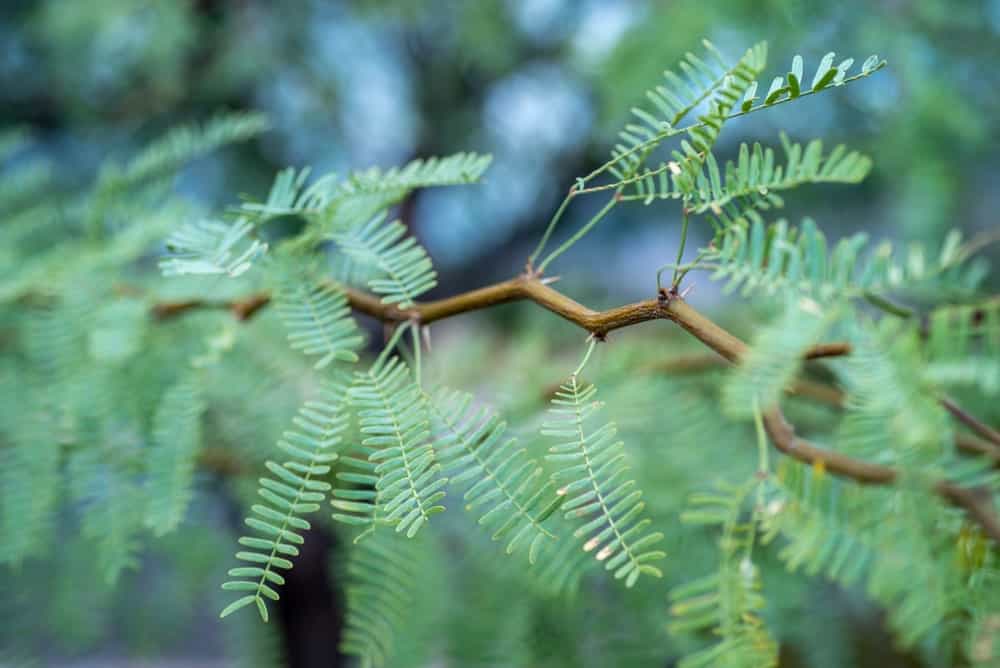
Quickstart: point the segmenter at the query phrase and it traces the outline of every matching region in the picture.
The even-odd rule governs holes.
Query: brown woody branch
[[[804,378],[798,378],[793,380],[785,390],[786,395],[808,399],[838,409],[845,408],[846,396],[841,388]],[[726,361],[713,353],[680,356],[648,366],[646,370],[674,374],[697,373],[725,367]],[[955,433],[955,445],[959,451],[969,455],[986,457],[995,467],[1000,468],[1000,442],[965,433]],[[986,425],[959,407],[949,399],[940,397],[939,402],[961,422],[983,437],[998,432]]]
[[[254,294],[242,299],[231,301],[218,301],[195,299],[156,303],[151,309],[152,316],[159,320],[167,320],[184,314],[190,311],[202,309],[215,310],[229,310],[237,320],[244,321],[253,317],[260,309],[269,304],[271,298],[268,293],[263,292]]]
[[[863,484],[892,484],[897,480],[898,472],[890,467],[855,459],[834,451],[824,449],[796,436],[792,427],[785,419],[780,407],[775,406],[762,415],[765,429],[779,451],[802,462],[821,465],[830,472],[853,479]],[[935,484],[935,491],[952,504],[963,508],[971,519],[978,523],[988,536],[1000,544],[1000,522],[993,507],[992,495],[987,492],[960,487],[944,480]],[[699,314],[696,327],[678,322],[686,329],[730,362],[737,363],[747,352],[747,346],[741,341]],[[682,302],[674,301],[670,306],[683,305],[682,313],[695,312],[692,308]]]
[[[980,436],[996,446],[1000,446],[1000,432],[983,423],[960,407],[948,397],[943,397],[938,400],[943,407],[957,419],[968,427]]]
[[[354,309],[388,323],[410,321],[427,324],[463,313],[515,301],[531,301],[590,332],[595,337],[603,340],[610,331],[652,320],[665,319],[674,322],[730,363],[738,363],[748,350],[745,343],[703,315],[677,296],[662,291],[659,297],[603,311],[594,311],[549,286],[552,281],[528,274],[451,297],[417,304],[404,309],[382,303],[376,296],[346,287],[348,300]],[[824,466],[829,472],[853,479],[864,484],[893,484],[899,474],[891,467],[859,460],[822,448],[796,436],[779,407],[775,406],[763,415],[765,429],[779,451],[802,462]],[[991,495],[943,481],[935,484],[935,492],[951,503],[962,508],[992,538],[1000,544],[1000,521],[994,511]],[[226,303],[191,301],[157,305],[153,311],[157,317],[168,318],[195,308],[227,308],[239,319],[246,320],[269,302],[269,295],[262,293],[243,300]],[[815,345],[803,356],[809,359],[850,353],[849,343]]]
[[[693,327],[705,330],[705,318],[689,307],[667,308],[669,303],[684,304],[681,300],[664,295],[657,299],[650,299],[602,311],[594,311],[551,287],[551,280],[525,275],[443,299],[418,303],[406,309],[384,303],[375,295],[342,285],[352,309],[388,323],[412,321],[425,325],[460,314],[516,301],[531,301],[588,331],[597,338],[604,339],[609,332],[651,320],[662,319],[673,320],[686,329]],[[242,299],[229,302],[190,300],[158,303],[151,310],[157,319],[168,319],[196,309],[229,309],[238,320],[247,320],[270,302],[269,294],[261,292]],[[843,341],[815,345],[805,352],[804,358],[809,359],[847,355],[851,346]]]

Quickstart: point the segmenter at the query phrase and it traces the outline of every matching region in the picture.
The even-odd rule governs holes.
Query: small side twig
[[[982,422],[960,407],[951,399],[947,397],[940,397],[939,402],[949,413],[981,437],[994,444],[1000,447],[1000,432],[994,429]]]

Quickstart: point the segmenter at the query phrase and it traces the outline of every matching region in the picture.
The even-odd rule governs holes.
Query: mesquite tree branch
[[[706,331],[703,317],[680,300],[663,295],[659,298],[641,301],[602,311],[594,311],[551,287],[551,280],[528,275],[518,277],[443,299],[418,303],[404,309],[392,304],[385,304],[375,295],[346,286],[340,286],[354,310],[388,323],[414,321],[424,325],[464,313],[516,301],[531,301],[588,331],[601,340],[611,331],[652,320],[663,319],[673,320],[686,329],[693,327]],[[153,316],[159,319],[168,319],[196,309],[229,309],[238,320],[248,320],[271,301],[269,293],[261,292],[239,300],[224,302],[198,299],[158,303],[152,307]],[[813,346],[802,356],[808,360],[850,354],[850,345],[841,341]],[[671,303],[684,304],[672,310],[666,307]]]
[[[551,287],[552,279],[543,279],[535,274],[525,274],[512,279],[443,299],[415,304],[407,308],[384,304],[378,297],[349,287],[343,288],[353,309],[388,323],[411,321],[427,324],[463,313],[515,301],[531,301],[588,331],[596,338],[603,340],[610,331],[652,320],[664,319],[674,322],[730,363],[738,363],[749,350],[745,343],[699,312],[674,293],[661,291],[658,297],[602,311],[592,310]],[[891,467],[860,460],[815,445],[798,437],[777,405],[764,412],[763,419],[765,429],[779,451],[799,461],[822,466],[831,473],[852,479],[863,484],[893,484],[899,473]],[[994,510],[991,495],[943,481],[933,487],[943,499],[961,508],[994,540],[1000,543],[1000,522]],[[269,302],[271,296],[261,293],[245,299],[227,303],[209,302],[195,300],[155,305],[152,311],[157,318],[168,318],[195,308],[227,308],[240,320],[248,319]],[[845,342],[815,346],[805,352],[806,359],[848,354],[851,346]]]

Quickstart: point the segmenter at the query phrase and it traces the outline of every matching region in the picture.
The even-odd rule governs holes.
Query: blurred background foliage
[[[184,171],[179,184],[186,195],[217,209],[235,203],[240,192],[263,197],[277,168],[311,164],[318,172],[403,163],[415,157],[466,150],[495,154],[483,187],[421,191],[401,205],[401,217],[424,242],[442,274],[437,294],[449,294],[516,273],[574,177],[603,162],[617,129],[661,71],[706,36],[731,57],[762,38],[770,43],[772,63],[787,63],[796,52],[812,63],[829,50],[859,58],[876,52],[890,63],[878,76],[837,93],[732,122],[722,135],[718,153],[731,156],[739,141],[772,136],[782,127],[797,141],[821,136],[873,155],[876,169],[861,187],[809,188],[789,196],[788,216],[810,213],[833,239],[861,229],[878,238],[939,242],[951,226],[970,236],[996,229],[1000,198],[1000,0],[844,0],[828,3],[775,0],[585,0],[278,2],[259,0],[7,0],[0,5],[0,126],[24,126],[33,138],[30,150],[16,158],[52,172],[61,188],[87,183],[107,156],[126,156],[163,129],[226,109],[264,111],[273,129],[259,140],[203,158]],[[249,616],[219,626],[212,596],[234,540],[217,526],[236,525],[238,510],[205,497],[192,526],[158,543],[158,554],[186,553],[164,572],[153,554],[114,591],[82,591],[71,542],[63,551],[68,563],[54,572],[44,617],[16,618],[4,638],[23,626],[59,639],[51,656],[103,665],[121,657],[165,657],[186,665],[225,656],[241,665],[262,665],[282,650],[298,666],[335,648],[335,631],[309,626],[338,615],[330,590],[287,593],[301,608],[264,629]],[[517,385],[483,384],[484,372],[435,358],[455,385],[497,397],[514,412],[508,419],[531,432],[538,401],[518,394],[518,386],[545,387],[564,375],[566,364],[548,358],[557,340],[579,340],[574,328],[534,309],[512,306],[435,327],[435,345],[504,368]],[[566,292],[596,308],[651,295],[655,268],[673,259],[677,234],[675,207],[621,207],[558,265]],[[876,612],[859,598],[805,578],[775,578],[772,600],[792,602],[774,611],[790,630],[783,661],[795,665],[914,665],[915,659],[891,653],[888,637],[870,629]],[[624,628],[605,611],[555,603],[520,613],[518,598],[487,590],[480,605],[507,611],[501,637],[533,638],[552,649],[545,665],[609,665],[609,657],[631,657],[629,665],[655,665],[667,655],[663,619],[639,615],[640,627]],[[698,380],[629,379],[625,359],[631,350],[608,354],[599,373],[625,382],[673,384],[668,388],[620,393],[650,400],[611,408],[628,439],[652,430],[648,416],[663,411],[652,398],[668,391],[679,397],[669,412],[676,430],[705,422],[684,407],[701,407]],[[720,456],[734,428],[722,422],[716,435],[691,434],[700,447],[671,453],[673,468],[656,466],[660,453],[639,449],[646,489],[675,486],[706,457]],[[253,422],[215,425],[266,454],[299,398],[260,382],[252,402],[269,407]],[[255,382],[247,360],[293,379],[305,366],[289,354],[255,349],[225,369]],[[454,657],[483,656],[475,614],[449,634],[466,645],[448,648]],[[494,558],[486,549],[457,558],[452,588],[472,587],[482,561]],[[630,606],[662,609],[664,588],[606,594]],[[572,648],[573,634],[559,635],[573,623],[596,629],[592,646]],[[675,563],[704,554],[711,542],[671,547]],[[722,298],[703,278],[693,278],[700,306]],[[799,621],[802,604],[825,621],[826,637]],[[658,512],[676,513],[681,494],[649,500]],[[829,419],[821,411],[791,405],[788,412],[801,421]],[[510,665],[517,665],[526,647],[489,648]],[[310,543],[327,560],[326,537]],[[215,399],[238,403],[233,393]],[[570,215],[588,215],[583,204]]]
[[[449,292],[512,272],[574,177],[602,162],[618,127],[661,72],[706,36],[732,57],[760,38],[769,40],[774,64],[800,51],[810,63],[830,49],[844,55],[881,54],[892,66],[878,77],[828,99],[804,100],[795,111],[779,110],[737,121],[721,138],[720,155],[733,154],[738,141],[771,136],[782,126],[798,141],[820,135],[876,156],[876,171],[861,188],[812,188],[793,197],[789,215],[807,211],[832,235],[866,229],[875,237],[938,242],[951,225],[973,234],[996,225],[1000,70],[1000,3],[995,0],[888,0],[876,2],[698,1],[446,0],[429,5],[405,1],[318,2],[99,0],[66,3],[7,0],[0,11],[0,123],[29,125],[39,139],[33,159],[47,160],[66,181],[82,178],[110,151],[120,154],[167,127],[227,108],[258,108],[270,116],[274,130],[253,146],[204,160],[188,172],[185,187],[214,206],[233,203],[233,193],[263,194],[276,168],[311,164],[317,171],[403,163],[414,157],[464,150],[493,153],[496,159],[484,188],[420,192],[403,212],[445,273],[441,292]],[[656,207],[619,210],[578,254],[599,253],[613,280],[590,277],[612,299],[648,294],[650,270],[672,257],[675,221]]]

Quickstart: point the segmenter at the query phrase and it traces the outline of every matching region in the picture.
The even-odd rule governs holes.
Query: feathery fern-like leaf
[[[266,201],[262,203],[248,202],[240,207],[243,214],[259,222],[278,216],[299,215],[309,218],[325,217],[315,221],[322,231],[329,232],[342,227],[343,220],[356,220],[362,210],[366,220],[401,200],[411,191],[418,188],[470,184],[478,181],[492,160],[491,156],[472,153],[458,153],[445,157],[414,160],[404,166],[382,170],[376,167],[352,173],[346,179],[339,179],[335,173],[327,173],[308,186],[309,169],[296,170],[289,168],[278,173]],[[308,231],[309,238],[320,238],[323,232]],[[346,207],[349,211],[339,210]]]
[[[466,509],[479,515],[478,523],[491,528],[493,541],[504,540],[506,554],[512,554],[527,545],[530,564],[535,562],[544,542],[556,538],[542,523],[559,507],[563,499],[555,494],[551,481],[542,481],[543,469],[519,447],[515,438],[503,438],[507,425],[487,409],[476,411],[470,408],[472,395],[443,390],[430,400],[431,428],[437,457],[452,483],[471,483],[464,497]]]
[[[189,161],[212,152],[225,145],[247,140],[267,130],[270,125],[265,115],[258,113],[233,113],[219,116],[200,126],[196,124],[183,126],[170,130],[161,138],[152,143],[120,169],[111,167],[102,174],[99,189],[117,189],[138,184],[170,174]]]
[[[409,369],[399,358],[378,359],[367,372],[355,372],[355,383],[350,392],[352,406],[356,409],[364,439],[361,444],[368,461],[359,460],[352,463],[359,473],[338,476],[341,480],[370,485],[372,476],[376,477],[374,496],[370,490],[361,489],[356,498],[349,498],[342,492],[334,494],[334,507],[347,513],[336,513],[333,518],[357,524],[384,523],[394,525],[396,531],[413,538],[431,516],[445,510],[438,503],[445,495],[446,478],[441,477],[430,440],[426,401],[423,390],[413,382]]]
[[[253,227],[249,221],[241,219],[231,224],[207,220],[185,224],[168,237],[166,244],[168,257],[160,261],[160,267],[164,276],[191,274],[226,274],[235,278],[250,269],[254,261],[266,252],[268,245],[262,241],[247,238]]]
[[[242,214],[259,225],[273,218],[291,215],[314,215],[320,213],[330,202],[338,181],[336,173],[328,173],[309,185],[307,183],[311,170],[307,167],[297,170],[291,167],[278,171],[265,202],[244,202],[239,209]]]
[[[736,219],[703,255],[707,267],[714,267],[711,279],[728,279],[724,291],[731,292],[739,288],[744,297],[757,287],[770,294],[787,287],[820,301],[862,297],[872,299],[882,292],[919,290],[920,286],[933,286],[935,290],[962,295],[973,293],[984,277],[983,268],[975,263],[963,265],[964,259],[958,249],[958,237],[952,235],[932,262],[927,259],[928,252],[921,246],[911,245],[904,257],[899,257],[889,242],[882,243],[866,256],[862,254],[869,238],[863,232],[841,240],[828,252],[826,238],[811,219],[806,218],[798,229],[781,220],[768,227],[754,211],[748,211],[745,219]]]
[[[421,577],[423,538],[409,539],[384,527],[379,527],[366,540],[356,542],[350,549],[347,567],[345,626],[340,643],[341,652],[359,657],[363,668],[381,668],[389,664],[395,652],[395,637],[398,630],[413,613],[415,602],[415,586]]]
[[[413,237],[407,235],[407,229],[398,221],[385,223],[386,213],[381,213],[367,223],[333,235],[335,241],[344,253],[361,263],[377,267],[384,276],[370,279],[368,285],[374,291],[383,296],[382,302],[389,304],[395,303],[401,308],[411,307],[417,297],[437,285],[437,275],[426,252]]]
[[[687,53],[679,66],[682,76],[668,70],[664,72],[665,84],[646,92],[654,110],[650,112],[640,108],[633,108],[632,113],[639,122],[628,124],[619,135],[622,141],[613,148],[611,172],[618,180],[625,180],[636,175],[649,152],[666,138],[684,131],[675,127],[687,114],[707,99],[711,99],[709,112],[687,130],[697,148],[687,146],[685,151],[695,156],[710,149],[716,138],[732,107],[759,74],[766,62],[766,43],[759,43],[749,50],[731,67],[714,46],[706,40],[702,41],[708,55],[708,62],[692,53]],[[645,179],[640,178],[636,187],[641,195]]]
[[[534,565],[524,573],[532,587],[543,596],[554,599],[567,598],[571,599],[579,593],[581,584],[587,575],[597,570],[601,564],[580,548],[578,542],[570,538],[575,522],[560,516],[552,518],[551,525],[557,540],[542,543]]]
[[[986,394],[993,395],[1000,393],[1000,299],[992,299],[984,302],[965,305],[941,307],[932,311],[928,320],[927,340],[923,349],[924,363],[924,376],[934,383],[947,386],[974,386]]]
[[[335,449],[341,441],[349,416],[345,411],[347,388],[335,381],[328,386],[321,399],[306,402],[294,420],[297,430],[287,431],[277,445],[290,458],[282,463],[268,461],[266,465],[273,477],[261,478],[258,492],[265,502],[251,507],[252,515],[244,520],[258,535],[241,537],[238,542],[249,549],[237,553],[236,558],[250,565],[232,568],[228,573],[233,579],[222,585],[224,590],[248,593],[231,603],[219,614],[223,617],[254,603],[262,619],[267,622],[269,616],[265,599],[278,600],[279,596],[274,586],[284,585],[284,578],[276,571],[292,568],[292,559],[300,553],[297,546],[304,542],[303,532],[310,529],[310,523],[301,516],[317,511],[331,485],[319,478],[330,472],[330,464],[339,457]]]
[[[662,577],[660,569],[650,563],[666,557],[663,551],[648,549],[664,538],[662,533],[645,531],[652,520],[641,517],[645,505],[633,480],[628,479],[622,442],[614,440],[616,429],[612,422],[591,431],[589,418],[601,407],[594,399],[596,387],[580,383],[575,373],[555,394],[550,411],[552,418],[542,426],[542,435],[555,437],[560,441],[550,448],[546,459],[560,467],[551,477],[559,487],[558,493],[567,498],[562,507],[567,518],[584,523],[574,531],[574,537],[585,539],[583,548],[587,553],[596,549],[595,557],[614,573],[616,579],[624,579],[627,587],[633,586],[641,574]]]
[[[835,317],[836,307],[825,310],[810,299],[789,297],[783,314],[773,322],[758,330],[748,353],[728,377],[722,388],[722,405],[730,415],[747,417],[753,414],[755,404],[767,410],[777,403],[786,387],[791,383],[801,364],[802,354],[805,349],[819,341]]]
[[[721,558],[717,572],[671,590],[671,614],[674,618],[668,627],[672,633],[711,629],[720,639],[716,644],[686,656],[678,663],[680,668],[722,667],[735,668],[756,668],[777,666],[777,645],[764,626],[759,614],[766,604],[761,592],[758,568],[750,559],[756,536],[756,519],[752,517],[748,523],[742,519],[744,501],[760,481],[752,480],[742,485],[719,484],[716,492],[693,495],[690,509],[682,515],[682,521],[698,525],[721,526],[722,534],[719,543]]]
[[[830,480],[824,469],[786,460],[769,482],[761,518],[767,543],[780,534],[787,541],[778,555],[792,568],[803,567],[808,573],[820,573],[845,584],[864,582],[867,593],[889,609],[889,621],[904,646],[910,646],[927,636],[937,634],[943,620],[960,609],[978,592],[972,581],[956,567],[953,531],[957,523],[944,519],[948,512],[935,500],[907,484],[901,489],[862,488],[850,482]],[[893,521],[887,522],[880,509],[892,506]]]
[[[420,159],[412,161],[403,167],[394,167],[384,171],[376,168],[354,173],[342,186],[343,191],[352,193],[382,191],[409,191],[417,188],[469,184],[478,181],[489,166],[493,156],[473,153],[457,153],[443,158],[434,157],[424,160]]]
[[[657,110],[653,113],[640,109],[632,109],[640,122],[629,124],[620,135],[622,141],[613,148],[609,170],[619,181],[634,184],[635,192],[629,198],[651,201],[656,193],[653,177],[669,170],[681,178],[680,185],[687,187],[694,182],[724,123],[734,116],[745,114],[867,77],[884,66],[886,62],[873,56],[866,60],[858,74],[847,77],[855,59],[849,58],[834,66],[834,53],[829,53],[820,63],[811,88],[806,91],[802,85],[802,58],[797,56],[787,77],[776,77],[761,102],[757,105],[758,77],[766,64],[766,43],[756,44],[730,69],[714,47],[706,41],[705,45],[713,62],[709,65],[689,52],[680,66],[688,80],[667,71],[667,86],[660,86],[647,94]],[[664,140],[684,131],[691,141],[682,141],[680,151],[674,151],[676,162],[641,171],[643,164],[651,151]],[[676,123],[705,99],[709,99],[709,112],[687,127],[675,128]]]
[[[774,191],[790,189],[809,183],[858,183],[866,177],[873,163],[868,157],[839,145],[823,156],[821,140],[813,140],[804,147],[782,135],[786,164],[776,164],[774,150],[754,143],[752,149],[745,143],[741,143],[737,162],[727,161],[723,170],[712,153],[707,153],[701,163],[673,162],[659,169],[646,172],[641,192],[635,195],[624,195],[623,199],[640,199],[647,203],[657,199],[689,199],[688,209],[693,213],[722,213],[722,208],[735,201],[741,208],[752,207],[763,209],[783,206],[783,201]]]
[[[356,542],[366,537],[370,532],[375,530],[379,518],[378,513],[380,506],[379,494],[377,487],[379,480],[376,464],[369,458],[377,453],[377,448],[362,445],[354,448],[351,455],[344,454],[340,458],[340,469],[336,474],[336,478],[339,482],[331,493],[332,519],[345,524],[366,528],[355,537]]]
[[[122,571],[138,567],[139,534],[142,524],[143,495],[141,487],[130,473],[123,468],[116,458],[109,458],[103,447],[88,444],[86,448],[73,453],[69,460],[67,470],[73,497],[82,505],[81,534],[97,546],[96,555],[106,582],[110,584],[116,582]],[[103,434],[100,438],[107,439],[109,435]]]
[[[339,286],[328,282],[311,282],[304,276],[297,276],[293,279],[286,280],[276,293],[275,304],[278,314],[289,333],[288,337],[291,347],[308,355],[322,355],[313,367],[320,370],[336,360],[356,362],[358,357],[355,351],[362,345],[364,339],[359,332],[346,298]]]
[[[161,399],[153,419],[153,438],[147,459],[147,479],[145,492],[149,500],[144,523],[160,536],[175,529],[182,521],[192,496],[195,460],[201,439],[200,421],[205,405],[200,384],[196,378],[186,378],[168,388]]]
[[[747,113],[764,107],[789,101],[799,97],[814,94],[830,87],[838,87],[871,75],[886,65],[886,61],[881,59],[876,55],[869,56],[863,63],[859,72],[851,76],[847,76],[855,62],[854,58],[848,58],[834,65],[835,53],[830,51],[821,59],[808,90],[804,86],[804,66],[802,57],[798,55],[794,56],[789,72],[783,77],[779,76],[774,78],[762,99],[757,96],[758,86],[754,85],[744,98],[740,108],[741,113]],[[759,104],[753,105],[759,99],[763,101]]]
[[[862,506],[861,489],[849,483],[832,480],[820,466],[809,472],[806,466],[789,459],[782,459],[776,474],[767,478],[764,508],[761,514],[762,542],[769,545],[779,534],[786,540],[777,554],[792,572],[802,568],[809,575],[822,574],[846,585],[855,584],[867,575],[869,567],[876,557],[870,538],[865,536],[855,523],[849,521],[851,508]]]
[[[282,668],[288,665],[286,654],[282,646],[281,627],[276,625],[261,625],[256,619],[249,617],[229,618],[222,626],[222,642],[227,660],[232,661],[234,668]]]
[[[0,449],[0,563],[20,564],[28,557],[36,555],[45,544],[53,525],[60,486],[60,446],[54,430],[52,416],[45,414],[39,406],[32,406],[20,414],[16,423],[4,425],[5,446]],[[13,397],[4,392],[4,401],[14,401]]]
[[[869,326],[859,329],[851,355],[842,368],[842,382],[847,392],[846,412],[836,434],[837,446],[852,455],[906,469],[914,468],[919,464],[925,469],[933,466],[951,453],[954,436],[947,415],[936,399],[921,382],[918,345],[913,332],[900,331],[899,326],[881,331]]]

